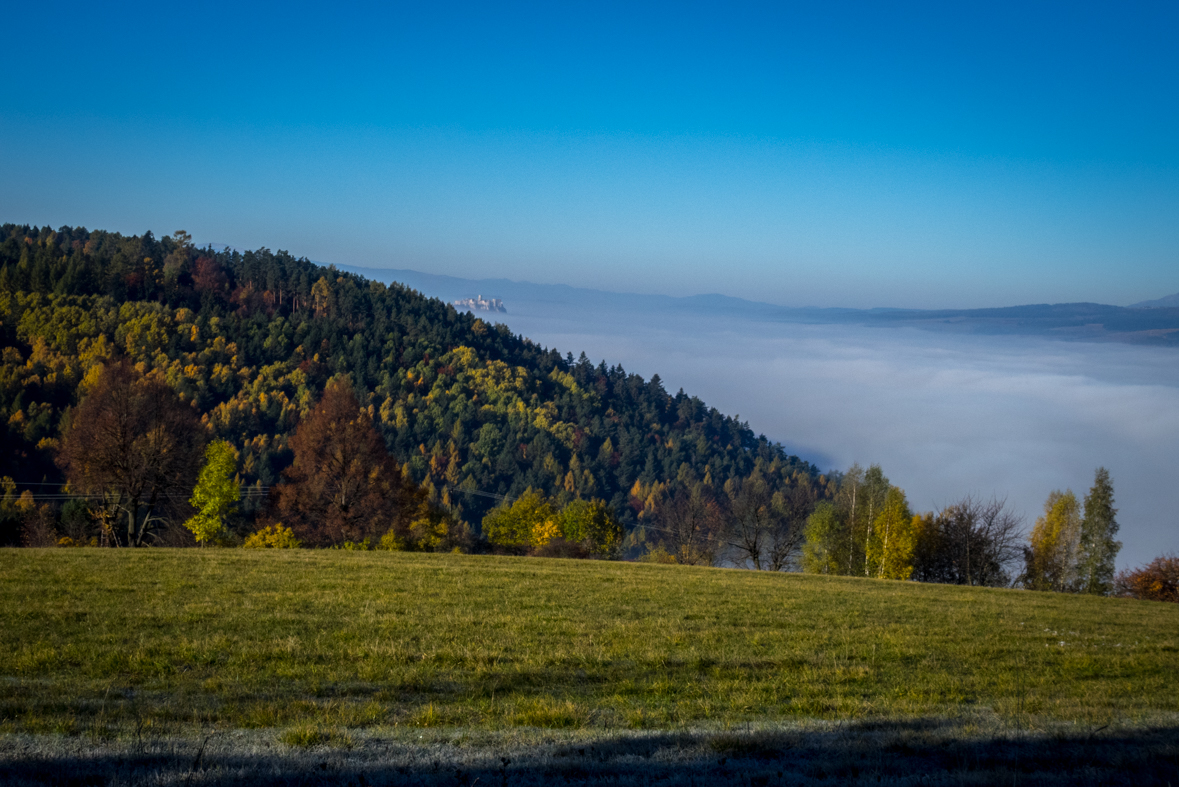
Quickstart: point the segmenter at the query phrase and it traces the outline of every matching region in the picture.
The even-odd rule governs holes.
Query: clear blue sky
[[[281,248],[322,261],[675,294],[719,292],[792,305],[972,306],[1084,300],[1126,303],[1179,291],[1179,8],[1173,3],[955,3],[657,4],[551,3],[496,8],[494,4],[153,4],[39,3],[12,17],[4,53],[6,94],[0,114],[0,221],[83,225],[127,232],[189,230],[198,241]]]

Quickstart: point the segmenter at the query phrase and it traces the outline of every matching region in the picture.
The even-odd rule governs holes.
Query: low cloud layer
[[[1107,466],[1114,479],[1123,545],[1118,567],[1141,564],[1166,551],[1179,552],[1179,355],[1174,349],[1055,341],[1022,337],[973,337],[897,329],[781,324],[718,318],[703,314],[689,318],[621,313],[578,314],[565,319],[529,314],[525,308],[503,317],[512,329],[546,345],[618,364],[647,377],[658,372],[670,393],[681,387],[728,414],[738,414],[754,428],[825,469],[879,462],[892,481],[905,489],[915,510],[934,510],[964,495],[1006,498],[1030,527],[1051,490],[1071,488],[1081,496],[1088,492],[1096,466]]]

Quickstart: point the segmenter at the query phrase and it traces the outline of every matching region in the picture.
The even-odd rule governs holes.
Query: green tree
[[[841,559],[841,547],[846,544],[845,523],[836,505],[828,500],[818,504],[807,520],[801,559],[803,570],[808,573],[837,575],[844,573],[845,564]]]
[[[1114,506],[1113,488],[1109,473],[1103,466],[1096,470],[1094,483],[1084,501],[1084,514],[1081,524],[1080,545],[1078,567],[1078,591],[1098,595],[1109,595],[1114,589],[1115,558],[1122,545],[1115,537],[1119,529]]]
[[[575,499],[565,506],[559,517],[559,526],[562,537],[568,542],[582,545],[590,554],[605,557],[612,557],[616,555],[621,545],[623,530],[613,511],[604,501]]]
[[[241,497],[239,484],[235,481],[236,458],[234,449],[228,442],[221,440],[209,444],[205,451],[205,463],[199,474],[190,502],[198,513],[184,523],[185,527],[192,531],[197,541],[203,545],[225,531],[225,518],[234,513]]]
[[[873,560],[872,552],[877,549],[874,545],[879,543],[880,539],[876,527],[876,521],[884,507],[889,491],[893,488],[879,465],[874,463],[864,474],[863,481],[858,499],[863,510],[862,514],[857,514],[857,521],[863,523],[864,531],[856,534],[856,542],[862,542],[863,572],[864,576],[871,576],[878,563],[878,558]]]
[[[531,487],[509,506],[506,502],[491,511],[483,520],[483,534],[487,541],[498,546],[517,547],[541,546],[560,533],[557,526],[557,515],[550,501]]]

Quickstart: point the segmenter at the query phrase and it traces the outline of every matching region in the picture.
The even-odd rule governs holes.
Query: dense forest
[[[166,383],[198,415],[209,440],[228,442],[236,456],[236,479],[245,492],[234,526],[240,539],[250,535],[274,504],[272,490],[293,464],[291,438],[333,380],[346,379],[404,477],[434,507],[479,536],[482,521],[500,502],[520,499],[530,489],[559,511],[576,501],[600,501],[622,525],[632,551],[658,541],[683,559],[716,558],[709,545],[692,542],[720,512],[760,506],[790,534],[778,548],[792,553],[815,503],[834,497],[838,481],[689,394],[666,392],[657,375],[648,380],[620,368],[550,349],[400,285],[385,285],[266,249],[244,253],[196,248],[184,231],[158,239],[65,227],[57,229],[10,225],[0,226],[0,405],[3,433],[0,475],[7,478],[8,497],[28,491],[35,502],[69,502],[60,457],[63,422],[104,368],[122,362],[142,377]],[[686,518],[701,525],[684,539],[666,524]],[[1,537],[9,544],[20,540],[20,527],[11,516]]]

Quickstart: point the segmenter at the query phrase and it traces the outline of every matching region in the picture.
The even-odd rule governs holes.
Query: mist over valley
[[[717,296],[669,298],[492,279],[476,281],[413,272],[354,268],[357,272],[387,282],[396,280],[448,301],[478,295],[502,298],[507,313],[478,313],[542,344],[647,376],[658,374],[669,393],[681,388],[741,420],[826,471],[879,462],[890,480],[905,490],[916,510],[936,510],[966,495],[1005,498],[1030,529],[1051,490],[1070,488],[1081,496],[1092,482],[1094,467],[1107,466],[1115,482],[1122,548],[1118,568],[1142,564],[1160,553],[1179,550],[1179,488],[1171,480],[1179,459],[1179,364],[1167,334],[1153,346],[1140,336],[1122,342],[1089,330],[1096,340],[1080,341],[1077,332],[1024,324],[1022,333],[991,333],[995,326],[975,320],[976,331],[926,320],[874,319],[860,310],[790,309]],[[1115,313],[1179,325],[1178,310],[1101,307]]]

